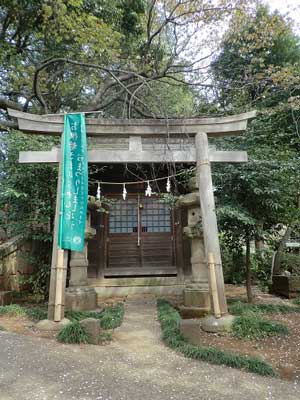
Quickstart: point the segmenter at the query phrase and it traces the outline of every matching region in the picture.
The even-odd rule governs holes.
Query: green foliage
[[[295,307],[283,304],[252,304],[246,303],[239,301],[229,304],[229,312],[234,315],[240,316],[246,313],[246,314],[250,312],[257,313],[266,313],[270,314],[277,313],[285,314],[290,313],[300,313],[300,307]]]
[[[100,312],[80,311],[66,311],[65,316],[72,321],[80,321],[86,318],[94,318],[99,319],[101,328],[104,329],[114,329],[120,326],[122,323],[124,315],[124,306],[121,302],[119,304],[106,308]]]
[[[99,339],[100,343],[106,343],[111,341],[112,340],[112,336],[111,332],[101,332],[99,336]]]
[[[40,307],[35,307],[23,306],[16,304],[12,304],[4,306],[0,306],[0,315],[17,316],[25,316],[34,321],[38,321],[47,318],[47,314],[46,310]]]
[[[236,246],[236,241],[233,247],[227,237],[225,241],[222,234],[220,242],[222,250],[222,263],[224,275],[224,279],[226,283],[237,284],[241,284],[245,282],[245,256],[242,247]],[[263,251],[257,251],[251,255],[251,270],[253,281],[258,283],[261,289],[266,288],[270,279],[272,260],[272,252],[267,249]]]
[[[85,328],[80,325],[79,321],[75,321],[68,324],[60,330],[57,336],[57,340],[60,342],[70,344],[90,343],[90,337]]]
[[[81,321],[82,319],[89,318],[101,319],[103,311],[99,312],[85,311],[81,311],[67,310],[65,313],[66,318],[70,319],[72,321]]]
[[[21,306],[17,304],[9,304],[11,305],[1,306],[0,307],[0,315],[17,316],[25,316],[26,314],[26,313],[25,309]]]
[[[225,283],[236,284],[240,284],[244,283],[245,279],[245,265],[244,254],[240,251],[231,250],[229,247],[224,244],[221,236],[221,242],[220,240],[222,252],[221,257],[222,255],[222,263],[224,278]]]
[[[257,281],[261,290],[267,288],[271,276],[272,256],[273,256],[272,252],[267,249],[263,251],[257,251],[251,255],[251,271],[253,275],[253,280]]]
[[[55,208],[57,173],[57,167],[44,164],[32,165],[22,165],[18,163],[18,157],[19,151],[32,150],[50,150],[56,141],[47,137],[39,137],[22,134],[19,132],[13,131],[8,134],[0,133],[2,140],[2,146],[0,146],[0,166],[2,173],[0,176],[0,208],[5,210],[5,217],[0,220],[0,226],[7,233],[8,237],[18,234],[48,243],[51,239],[51,232],[53,228]]]
[[[244,339],[258,339],[263,338],[268,336],[285,335],[289,334],[288,328],[284,325],[280,323],[263,319],[257,312],[251,311],[241,313],[243,314],[239,316],[235,317],[233,323],[232,328],[232,332],[233,336]]]
[[[6,329],[2,326],[0,324],[0,331],[6,331]]]
[[[297,305],[298,307],[300,304],[300,298],[298,297],[292,300],[293,304]]]
[[[120,326],[122,323],[124,315],[124,305],[120,303],[114,306],[105,308],[102,313],[102,316],[100,320],[100,324],[101,328],[106,329],[114,329]]]
[[[42,257],[39,259],[37,254],[35,257],[31,257],[32,263],[35,267],[33,273],[27,276],[21,278],[20,283],[23,285],[29,285],[30,290],[38,300],[41,298],[46,299],[48,295],[49,286],[50,272],[50,265],[45,263],[41,263]],[[50,254],[50,248],[49,251]]]
[[[25,307],[25,312],[27,317],[32,320],[34,321],[38,321],[42,320],[47,319],[47,312],[45,309],[38,307]]]
[[[296,275],[300,275],[300,255],[298,254],[296,254],[284,252],[282,255],[281,259],[280,264],[281,271],[287,270],[291,272],[292,274]]]
[[[215,60],[212,70],[219,89],[218,101],[223,111],[231,114],[255,108],[259,113],[251,123],[245,135],[239,138],[227,138],[216,141],[216,145],[223,149],[234,150],[248,150],[249,162],[243,165],[219,165],[214,168],[214,183],[216,190],[219,223],[222,233],[222,242],[226,247],[226,261],[229,261],[230,270],[235,274],[235,261],[230,265],[230,259],[242,254],[246,240],[262,240],[272,251],[277,248],[281,239],[280,232],[282,226],[296,225],[300,218],[296,200],[299,189],[299,161],[300,139],[299,135],[300,109],[297,100],[299,96],[299,71],[300,53],[298,44],[299,39],[293,32],[289,21],[277,13],[270,12],[267,7],[258,4],[256,8],[236,12],[228,31],[224,35],[221,51]],[[271,265],[270,255],[266,252],[263,256],[256,254],[251,257],[251,270],[255,278],[265,285],[270,275]]]
[[[160,197],[160,201],[168,206],[170,209],[174,207],[176,203],[177,199],[178,201],[179,196],[176,196],[171,193],[162,193],[158,196]]]
[[[212,347],[202,346],[196,346],[189,343],[187,341],[180,332],[179,327],[180,317],[178,312],[165,300],[158,300],[158,318],[160,322],[162,331],[162,338],[169,347],[181,353],[187,357],[200,360],[246,370],[250,372],[254,372],[262,375],[275,376],[275,372],[271,366],[259,358],[240,355],[235,354]]]

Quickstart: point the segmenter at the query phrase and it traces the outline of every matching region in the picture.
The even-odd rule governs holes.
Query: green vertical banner
[[[58,246],[63,249],[68,249],[80,252],[84,250],[85,229],[88,195],[88,168],[86,131],[85,118],[83,114],[68,114],[64,116],[64,127],[62,149],[62,183],[59,227]]]

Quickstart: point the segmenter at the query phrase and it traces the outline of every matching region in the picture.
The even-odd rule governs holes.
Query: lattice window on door
[[[109,215],[109,233],[136,233],[138,229],[138,205],[136,199],[128,199],[126,200],[118,200],[114,201],[110,208]]]
[[[170,211],[169,207],[158,199],[155,198],[143,199],[143,205],[141,218],[142,226],[142,232],[154,233],[163,232],[171,232],[171,222]]]

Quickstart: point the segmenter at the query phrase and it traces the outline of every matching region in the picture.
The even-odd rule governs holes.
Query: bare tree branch
[[[23,110],[23,106],[19,103],[14,101],[12,101],[3,97],[0,97],[0,109],[7,110],[7,108],[10,108],[21,111]]]
[[[10,121],[0,120],[0,131],[3,127],[3,130],[8,130],[10,128],[16,129],[18,128],[18,124],[16,122],[12,121]]]

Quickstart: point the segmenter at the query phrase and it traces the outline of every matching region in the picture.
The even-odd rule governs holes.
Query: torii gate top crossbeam
[[[106,119],[86,118],[87,135],[90,136],[125,136],[131,136],[135,135],[142,136],[149,136],[182,135],[187,135],[192,136],[201,131],[207,133],[208,137],[229,136],[238,135],[247,128],[247,121],[255,117],[256,111],[236,115],[223,117],[184,119]],[[8,109],[8,113],[12,117],[18,118],[18,127],[22,132],[29,133],[55,135],[61,135],[63,128],[63,115],[54,116],[46,115],[45,116],[21,112],[16,110]]]

